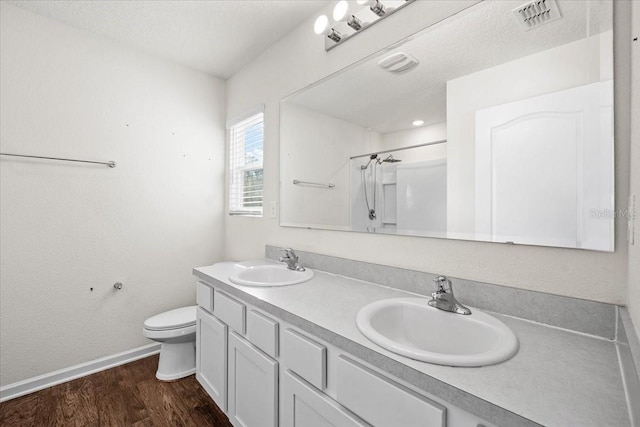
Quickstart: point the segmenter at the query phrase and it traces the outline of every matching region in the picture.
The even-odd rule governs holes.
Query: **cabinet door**
[[[277,427],[278,383],[278,363],[263,353],[256,347],[233,332],[229,334],[229,408],[228,415],[232,424],[237,427]]]
[[[327,396],[322,393],[291,371],[287,370],[283,374],[281,388],[282,409],[281,418],[281,427],[361,427],[369,425]]]
[[[196,367],[196,378],[211,397],[222,410],[226,412],[227,402],[227,326],[201,308],[198,308],[197,312]]]

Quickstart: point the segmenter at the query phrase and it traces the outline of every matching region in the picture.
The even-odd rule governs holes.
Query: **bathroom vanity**
[[[212,275],[197,283],[198,308],[197,321],[197,379],[214,400],[227,414],[235,426],[391,426],[396,425],[461,426],[492,425],[487,422],[452,405],[435,396],[415,388],[325,341],[315,334],[296,327],[275,314],[257,308],[246,298],[234,293],[220,279],[233,271],[235,263],[223,263],[197,270],[210,271]]]
[[[614,341],[495,313],[491,313],[515,332],[520,342],[519,352],[506,362],[478,368],[449,367],[421,362],[392,353],[366,339],[356,327],[356,315],[362,307],[379,300],[415,296],[407,292],[315,269],[313,279],[297,285],[277,287],[253,287],[234,284],[229,277],[247,265],[225,262],[193,270],[197,278],[197,379],[234,424],[240,426],[450,426],[505,426],[630,425],[628,409]],[[425,294],[432,289],[425,282]],[[268,259],[256,263],[274,263]],[[473,307],[473,301],[463,301]]]

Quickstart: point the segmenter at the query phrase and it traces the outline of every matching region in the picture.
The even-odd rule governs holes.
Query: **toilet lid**
[[[176,329],[195,325],[196,321],[196,310],[197,306],[190,306],[176,309],[161,313],[152,317],[151,317],[144,322],[144,328],[151,330],[161,330]]]

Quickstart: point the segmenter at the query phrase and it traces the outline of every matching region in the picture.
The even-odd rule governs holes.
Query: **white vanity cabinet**
[[[337,361],[337,400],[344,405],[369,422],[376,426],[435,427],[445,427],[447,411],[445,407],[403,386],[347,357],[340,355]]]
[[[363,427],[369,425],[336,402],[324,394],[291,371],[287,370],[283,373],[280,390],[281,408],[281,427]]]
[[[206,311],[202,307],[198,307],[196,321],[196,378],[203,387],[221,409],[226,412],[227,404],[227,326]]]
[[[408,426],[431,427],[472,427],[492,425],[444,400],[418,389],[375,368],[315,336],[252,306],[236,296],[211,286],[211,292],[201,288],[198,293],[197,340],[196,378],[216,403],[227,415],[235,427],[385,427]],[[212,313],[203,309],[203,305],[213,309]]]
[[[278,362],[270,356],[277,355],[278,331],[278,323],[272,319],[255,311],[250,311],[248,317],[245,304],[225,293],[199,282],[197,286],[198,305],[196,327],[196,378],[215,402],[227,414],[233,426],[250,427],[278,427]],[[243,337],[246,328],[247,337],[253,337],[256,346]]]
[[[276,427],[278,423],[277,409],[278,405],[278,363],[247,341],[232,331],[229,335],[229,381],[228,386],[229,404],[228,415],[232,424],[238,427]]]

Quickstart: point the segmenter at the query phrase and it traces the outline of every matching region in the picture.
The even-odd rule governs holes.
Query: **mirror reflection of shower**
[[[436,184],[446,188],[446,139],[422,144],[383,150],[354,156],[350,158],[350,224],[353,229],[367,231],[384,230],[390,234],[400,229],[408,229],[419,232],[424,228],[434,232],[444,232],[446,224],[446,196],[433,189]],[[418,209],[426,209],[428,213],[421,213]]]
[[[368,218],[373,221],[377,219],[376,212],[376,193],[378,176],[377,169],[378,165],[382,165],[384,163],[394,163],[401,162],[402,160],[394,158],[392,154],[388,155],[385,159],[381,160],[378,154],[371,154],[369,160],[366,165],[360,165],[362,183],[364,194],[364,199],[368,214]],[[371,198],[372,202],[369,201],[369,192],[367,189],[367,180],[365,172],[371,165],[373,162],[373,172],[369,174],[373,176],[373,181],[370,187],[372,194]]]

